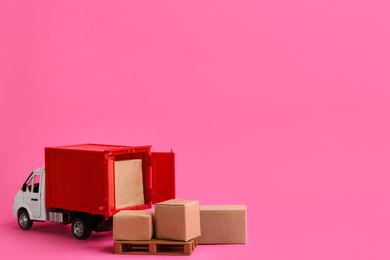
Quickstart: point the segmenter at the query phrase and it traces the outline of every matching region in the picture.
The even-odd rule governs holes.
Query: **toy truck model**
[[[72,223],[71,228],[74,237],[78,239],[84,239],[90,236],[92,231],[99,232],[112,230],[112,216],[120,210],[139,209],[149,209],[153,204],[170,199],[175,198],[174,152],[156,153],[150,151],[151,146],[125,146],[86,144],[45,148],[45,167],[33,171],[22,186],[21,190],[16,194],[13,205],[13,215],[17,217],[19,226],[25,230],[30,229],[34,221],[42,222],[49,221],[67,224]]]

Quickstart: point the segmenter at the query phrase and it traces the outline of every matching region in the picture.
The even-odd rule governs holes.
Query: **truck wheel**
[[[71,226],[73,236],[77,239],[82,240],[87,238],[91,235],[92,229],[91,227],[84,218],[75,218],[72,223],[72,228]]]
[[[24,209],[23,209],[19,211],[18,216],[18,223],[21,229],[26,230],[30,229],[32,227],[33,223],[33,222],[30,218],[28,212]]]

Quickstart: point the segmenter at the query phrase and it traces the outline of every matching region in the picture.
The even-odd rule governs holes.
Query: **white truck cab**
[[[47,221],[47,216],[45,202],[45,168],[40,168],[33,171],[28,178],[16,195],[14,199],[13,206],[13,215],[18,218],[18,222],[20,227],[25,230],[31,228],[33,221]]]

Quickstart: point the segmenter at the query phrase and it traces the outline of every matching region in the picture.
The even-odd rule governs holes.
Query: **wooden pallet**
[[[186,242],[182,241],[162,240],[154,239],[146,241],[128,241],[120,240],[114,241],[114,254],[142,254],[165,255],[191,255],[197,245],[197,238],[195,238]]]

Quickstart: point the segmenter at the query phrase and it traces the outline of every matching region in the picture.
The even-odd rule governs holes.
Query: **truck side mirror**
[[[25,192],[27,188],[27,183],[24,183],[22,187],[22,191]]]

